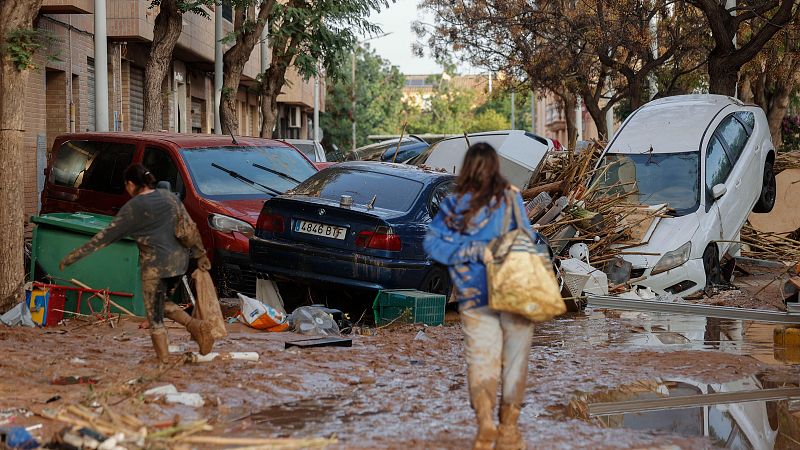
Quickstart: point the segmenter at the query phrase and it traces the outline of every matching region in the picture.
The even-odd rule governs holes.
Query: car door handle
[[[735,188],[738,190],[740,187],[742,183],[742,182],[741,178],[737,180],[735,184]]]

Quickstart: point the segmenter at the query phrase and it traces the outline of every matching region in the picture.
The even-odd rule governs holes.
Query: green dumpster
[[[97,290],[108,290],[112,292],[132,294],[134,297],[111,296],[112,300],[137,315],[144,316],[145,310],[142,299],[138,247],[132,239],[126,238],[90,255],[62,271],[59,270],[59,263],[69,252],[85,243],[95,234],[107,226],[113,217],[87,213],[54,213],[32,217],[32,221],[36,226],[33,232],[31,259],[31,279],[34,279],[37,265],[53,279],[37,280],[62,285],[71,285],[70,280],[75,279]],[[82,294],[80,309],[77,309],[78,294],[74,292],[68,292],[65,310],[88,314],[102,311],[104,305],[100,298],[88,299],[92,294]],[[111,312],[120,312],[112,306]]]

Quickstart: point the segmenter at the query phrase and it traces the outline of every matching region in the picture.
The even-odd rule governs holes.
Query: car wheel
[[[705,250],[703,256],[703,262],[706,279],[706,288],[716,284],[721,284],[721,271],[719,257],[719,252],[717,246],[714,244],[710,244]]]
[[[451,291],[451,282],[446,268],[438,266],[434,266],[428,273],[423,280],[420,287],[421,291],[449,296]]]
[[[760,213],[769,213],[774,207],[776,196],[776,181],[772,162],[768,161],[765,163],[763,176],[761,193],[753,209],[753,212]]]

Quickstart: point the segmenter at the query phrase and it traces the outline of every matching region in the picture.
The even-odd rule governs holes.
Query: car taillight
[[[257,228],[264,231],[271,232],[280,233],[284,232],[284,218],[280,215],[268,213],[262,213],[259,217],[257,223]]]
[[[554,150],[559,151],[563,150],[562,149],[562,146],[559,141],[554,139],[553,142],[553,144]]]
[[[399,236],[395,234],[391,228],[385,227],[377,227],[375,231],[363,231],[358,234],[355,241],[356,246],[374,249],[390,251],[400,251],[401,247],[401,240]]]

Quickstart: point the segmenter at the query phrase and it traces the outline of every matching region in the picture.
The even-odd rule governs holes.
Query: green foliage
[[[492,109],[488,109],[477,114],[470,123],[467,131],[471,133],[506,129],[510,128],[509,116],[503,115],[497,111]]]
[[[399,134],[401,129],[402,91],[405,79],[398,69],[369,49],[359,49],[356,60],[356,93],[357,147],[367,144],[367,136],[371,134]],[[348,76],[328,81],[325,112],[321,117],[321,125],[325,132],[324,139],[326,144],[335,144],[340,150],[351,149],[352,131],[352,81]],[[346,69],[351,66],[346,64]]]
[[[234,95],[234,89],[230,87],[222,87],[220,93],[223,98],[228,98],[233,95]]]
[[[348,66],[350,54],[357,45],[359,36],[370,36],[380,33],[380,28],[369,21],[369,16],[372,12],[389,5],[386,0],[318,0],[313,2],[306,0],[290,0],[285,3],[276,3],[270,19],[270,41],[273,48],[273,60],[282,59],[293,65],[306,80],[315,76],[321,67],[328,78],[336,78],[345,75],[344,68]]]
[[[55,39],[54,35],[49,31],[37,29],[17,29],[7,33],[5,44],[9,56],[16,68],[20,71],[37,68],[33,61],[34,53],[41,48],[52,48],[52,43]],[[49,54],[45,57],[49,60],[58,60],[55,54]]]

